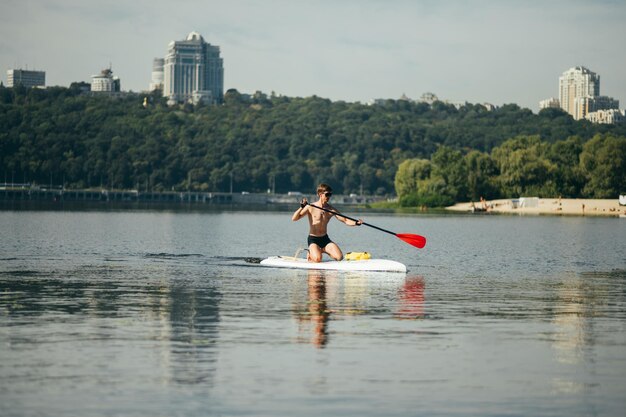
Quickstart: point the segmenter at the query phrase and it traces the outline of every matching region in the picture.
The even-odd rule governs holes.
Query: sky
[[[225,89],[235,88],[243,93],[265,92],[294,97],[320,96],[334,101],[365,102],[379,98],[399,99],[403,94],[414,100],[429,91],[450,102],[488,103],[498,105],[514,103],[537,112],[539,100],[558,96],[558,78],[566,69],[582,65],[601,76],[600,93],[620,100],[620,108],[626,108],[626,0],[321,0],[315,1],[281,0],[0,0],[0,79],[6,84],[6,71],[11,68],[46,70],[46,84],[66,86],[75,81],[91,82],[91,76],[110,66],[121,81],[122,90],[147,91],[150,82],[153,58],[166,56],[169,42],[185,39],[188,33],[196,30],[211,44],[219,46],[224,63]]]

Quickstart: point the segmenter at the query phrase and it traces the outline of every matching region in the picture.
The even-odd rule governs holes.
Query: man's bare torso
[[[327,226],[330,220],[334,215],[330,213],[320,210],[309,205],[307,207],[309,212],[309,216],[308,216],[310,228],[309,234],[315,236],[323,236],[327,234]],[[322,207],[332,210],[336,210],[331,206],[327,204]],[[321,206],[323,204],[319,201],[314,204]]]

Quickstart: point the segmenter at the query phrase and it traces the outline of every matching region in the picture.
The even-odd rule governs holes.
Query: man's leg
[[[343,254],[339,247],[334,242],[330,242],[324,249],[324,253],[325,252],[334,259],[334,260],[339,261],[343,259]]]
[[[321,262],[322,258],[322,249],[316,244],[313,243],[309,245],[309,247],[308,260],[312,262]]]

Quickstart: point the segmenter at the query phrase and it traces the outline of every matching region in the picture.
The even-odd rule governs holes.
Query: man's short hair
[[[317,194],[319,195],[320,193],[331,192],[333,191],[331,186],[325,183],[320,183],[317,188]]]

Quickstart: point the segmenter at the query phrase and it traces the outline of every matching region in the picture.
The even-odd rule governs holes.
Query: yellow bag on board
[[[345,255],[344,259],[348,261],[360,260],[364,260],[371,259],[371,257],[370,253],[366,252],[349,252]]]

